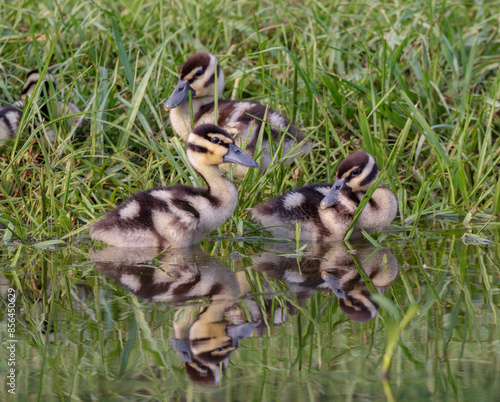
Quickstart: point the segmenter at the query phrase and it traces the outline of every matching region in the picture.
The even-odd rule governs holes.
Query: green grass
[[[37,1],[0,3],[0,106],[17,100],[27,72],[36,67],[53,73],[58,81],[56,100],[74,102],[82,111],[82,130],[67,127],[62,119],[51,123],[59,132],[54,143],[43,141],[44,125],[33,129],[41,104],[35,99],[23,117],[21,134],[0,149],[0,270],[11,286],[24,290],[17,306],[25,308],[18,326],[23,337],[19,351],[20,362],[29,362],[18,385],[32,398],[93,398],[143,394],[145,380],[151,399],[192,397],[201,401],[207,394],[227,398],[236,393],[271,400],[297,395],[307,400],[326,395],[355,398],[366,393],[376,398],[430,398],[469,399],[475,389],[492,398],[498,393],[499,282],[498,217],[500,213],[500,50],[497,2],[427,1],[275,1],[63,1]],[[400,210],[389,232],[369,238],[373,244],[389,245],[399,259],[401,276],[380,300],[379,318],[364,324],[348,322],[330,293],[315,294],[303,304],[282,289],[282,282],[273,281],[275,305],[292,304],[298,311],[284,328],[270,328],[268,336],[245,340],[233,358],[222,388],[202,392],[190,385],[168,341],[174,310],[142,302],[96,272],[89,260],[87,225],[138,191],[175,183],[202,184],[187,162],[183,144],[173,133],[162,105],[176,84],[179,67],[191,53],[206,50],[218,56],[226,77],[224,97],[262,102],[294,119],[315,145],[311,153],[285,167],[282,154],[264,174],[253,170],[239,183],[240,203],[233,217],[201,245],[207,253],[220,256],[233,272],[249,266],[267,234],[250,221],[245,209],[304,184],[333,181],[337,164],[349,153],[360,148],[373,154],[383,171],[383,183],[396,193]],[[253,273],[257,303],[265,303],[259,291],[261,272]],[[58,342],[46,341],[43,327],[53,326]],[[479,242],[465,244],[459,239],[465,232]],[[244,257],[239,262],[227,257],[236,251]],[[494,240],[494,245],[484,245],[484,239]]]
[[[411,2],[395,5],[372,2],[342,4],[334,2],[309,1],[303,4],[236,2],[142,2],[103,3],[59,1],[59,10],[53,11],[53,2],[2,5],[1,65],[2,103],[15,101],[27,70],[47,67],[59,80],[57,99],[73,101],[84,111],[83,140],[61,122],[55,122],[60,138],[52,145],[40,140],[44,128],[28,132],[38,111],[34,106],[22,119],[23,134],[2,149],[0,157],[0,219],[5,228],[12,223],[14,235],[24,241],[35,239],[70,238],[81,234],[87,224],[137,191],[160,185],[199,182],[187,166],[183,146],[175,138],[161,105],[175,84],[180,64],[195,51],[210,51],[218,56],[227,78],[224,96],[258,100],[294,118],[316,145],[313,152],[287,168],[278,162],[263,174],[252,172],[240,185],[240,207],[220,232],[234,234],[237,227],[251,226],[244,210],[268,198],[305,184],[332,181],[339,161],[350,151],[362,148],[373,154],[385,172],[385,182],[398,196],[400,212],[395,224],[416,235],[421,227],[418,222],[453,216],[470,224],[481,223],[500,212],[499,167],[500,162],[498,100],[500,92],[498,30],[494,4]]]

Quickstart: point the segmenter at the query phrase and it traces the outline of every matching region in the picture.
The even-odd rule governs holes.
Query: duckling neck
[[[183,141],[187,142],[187,140],[192,128],[191,123],[191,110],[189,101],[185,101],[184,103],[175,108],[170,110],[170,119],[172,127],[176,133],[180,136]],[[193,98],[191,103],[192,105],[192,114],[193,118],[197,115],[202,107],[206,105],[214,102],[214,96],[206,96],[199,98]]]
[[[197,166],[194,163],[193,166],[198,173],[206,182],[211,196],[217,200],[219,205],[217,207],[220,211],[222,216],[227,216],[224,221],[230,217],[236,208],[238,200],[238,192],[235,184],[228,179],[219,169],[218,166],[212,165]]]

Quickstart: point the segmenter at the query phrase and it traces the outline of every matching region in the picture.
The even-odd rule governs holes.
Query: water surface
[[[11,288],[16,291],[16,398],[113,399],[121,397],[146,400],[186,399],[283,400],[320,400],[332,397],[373,400],[386,399],[457,399],[496,400],[500,395],[500,320],[498,316],[500,280],[500,232],[493,230],[481,234],[492,242],[462,240],[463,231],[429,231],[414,239],[382,237],[380,248],[367,243],[296,249],[294,244],[206,241],[198,248],[178,251],[97,249],[87,240],[48,249],[13,242],[0,246],[0,290],[4,300],[1,317],[2,355],[0,369],[7,374],[7,297]],[[4,380],[2,394],[8,389]]]

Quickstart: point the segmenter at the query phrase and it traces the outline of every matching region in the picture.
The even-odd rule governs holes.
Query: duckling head
[[[213,102],[216,92],[220,98],[224,85],[224,75],[222,70],[215,57],[208,53],[198,53],[191,56],[182,66],[177,85],[164,105],[165,110],[169,110],[177,107],[189,99],[190,94],[193,99],[204,98],[205,103]],[[217,74],[217,89],[215,85],[215,78]]]
[[[22,89],[21,94],[21,99],[24,100],[27,95],[31,95],[35,89],[36,85],[41,78],[41,76],[38,70],[31,70],[27,75],[26,81]],[[46,95],[50,95],[51,87],[55,91],[56,87],[55,78],[52,74],[46,73],[43,78],[44,81],[42,90],[44,91]]]
[[[187,148],[187,155],[189,160],[193,167],[199,171],[198,167],[203,166],[208,166],[219,165],[223,163],[232,162],[243,166],[256,168],[258,165],[252,158],[235,145],[233,138],[223,129],[213,124],[204,124],[195,127],[188,137]]]
[[[351,193],[366,192],[369,188],[378,178],[379,168],[373,156],[363,151],[358,151],[350,155],[339,164],[337,171],[336,179],[329,193],[322,199],[320,206],[323,209],[336,205],[338,202],[338,197],[341,192],[350,191]]]

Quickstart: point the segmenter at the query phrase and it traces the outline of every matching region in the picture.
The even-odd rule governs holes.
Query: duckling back
[[[255,153],[261,151],[260,167],[263,171],[270,165],[275,151],[283,136],[282,155],[287,155],[295,145],[297,153],[303,155],[311,151],[312,144],[308,141],[299,147],[296,145],[304,141],[306,137],[298,127],[289,120],[269,107],[254,102],[244,101],[221,100],[218,104],[218,124],[227,131],[234,136],[235,141],[248,155],[254,157]],[[212,103],[202,107],[194,117],[194,124],[214,123],[215,119],[214,104]],[[249,168],[238,167],[235,173],[236,177],[243,178]],[[262,144],[261,149],[257,149],[260,133],[262,137]],[[290,158],[284,163],[288,164],[293,160]]]

